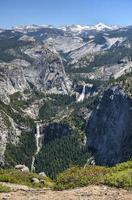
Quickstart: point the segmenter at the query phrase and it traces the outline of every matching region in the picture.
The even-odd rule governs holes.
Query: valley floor
[[[48,189],[39,190],[31,189],[25,186],[21,186],[12,184],[8,184],[6,183],[3,185],[7,185],[12,188],[13,192],[7,193],[1,193],[0,196],[0,200],[132,200],[132,191],[129,191],[121,189],[112,188],[105,186],[91,186],[75,189],[71,190],[59,191],[52,191]]]

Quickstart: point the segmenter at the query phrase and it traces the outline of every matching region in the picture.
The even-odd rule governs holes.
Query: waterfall
[[[36,125],[36,132],[35,136],[36,146],[36,151],[33,157],[32,156],[31,170],[32,172],[35,171],[35,165],[34,167],[36,157],[40,151],[42,146],[42,141],[43,135],[40,134],[40,126],[38,122]]]
[[[83,88],[82,92],[78,99],[77,98],[77,102],[82,102],[84,100],[85,96],[85,91],[86,85],[84,85]]]

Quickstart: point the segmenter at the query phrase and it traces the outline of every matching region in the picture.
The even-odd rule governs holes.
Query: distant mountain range
[[[92,30],[100,31],[107,30],[115,30],[120,28],[122,26],[112,25],[114,26],[109,26],[104,24],[100,22],[100,23],[97,24],[92,26],[86,25],[69,25],[57,27],[50,25],[33,25],[17,26],[11,28],[18,31],[26,31],[24,30],[30,31],[32,30],[33,31],[43,28],[52,28],[50,29],[56,28],[60,29],[64,31],[78,32],[79,33],[83,31]]]

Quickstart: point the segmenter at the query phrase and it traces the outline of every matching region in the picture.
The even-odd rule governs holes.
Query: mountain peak
[[[34,31],[35,31],[42,28],[54,28],[54,26],[50,25],[45,25],[47,24],[43,25],[37,25],[33,24],[31,25],[24,25],[12,27],[13,30],[21,32]]]
[[[107,26],[109,25],[104,24],[101,22],[100,22],[94,26],[95,29],[99,31],[106,29],[108,29],[112,30],[113,29],[112,26]]]
[[[91,25],[82,25],[76,24],[78,25],[72,24],[74,25],[68,25],[60,27],[60,29],[64,30],[65,31],[70,31],[74,33],[79,33],[83,31],[92,30],[100,31],[107,30],[114,30],[120,28],[117,26],[109,26],[101,22],[100,22],[95,25],[89,26]]]
[[[109,26],[101,22],[97,23],[99,24],[93,25],[84,25],[78,24],[66,25],[58,27],[57,27],[50,25],[34,25],[36,24],[28,25],[18,26],[12,27],[13,30],[18,31],[23,33],[30,32],[28,31],[32,32],[36,31],[43,28],[43,29],[46,28],[54,29],[55,28],[62,29],[60,30],[71,32],[75,34],[78,34],[84,31],[88,31],[93,30],[98,31],[111,30],[115,30],[119,28],[119,26]]]

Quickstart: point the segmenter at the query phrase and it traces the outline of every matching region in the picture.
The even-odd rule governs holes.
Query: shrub
[[[112,171],[115,172],[122,171],[128,169],[132,169],[132,161],[131,160],[129,161],[118,164],[114,167],[112,167]]]
[[[107,174],[104,178],[104,179],[103,183],[108,185],[111,186],[119,187],[128,188],[132,187],[132,161],[129,161],[125,162],[118,164],[114,167],[111,168],[111,173]]]
[[[122,163],[110,168],[106,167],[96,166],[89,166],[85,168],[76,166],[70,168],[61,173],[57,176],[56,183],[54,187],[55,190],[60,190],[73,188],[91,185],[92,184],[98,185],[99,184],[104,184],[110,186],[125,188],[132,188],[132,161],[130,161]]]
[[[54,189],[59,190],[74,188],[79,187],[87,186],[93,184],[98,184],[102,182],[103,178],[103,176],[109,172],[110,170],[110,169],[106,167],[94,166],[89,166],[85,168],[76,166],[75,166],[71,168],[58,175],[56,180],[56,184],[54,188]]]
[[[1,184],[0,185],[0,193],[4,192],[5,193],[12,191],[10,189],[10,188]]]
[[[106,184],[110,186],[120,187],[123,188],[121,187],[126,188],[131,188],[132,186],[132,169],[127,169],[122,171],[121,171],[114,173],[113,173],[106,175],[105,179],[104,180],[104,184]]]
[[[39,188],[48,187],[52,187],[53,185],[53,183],[51,179],[46,176],[46,177],[39,176],[39,175],[35,173],[25,172],[20,171],[18,170],[10,169],[8,170],[0,170],[0,181],[3,182],[8,182],[22,185],[26,185],[30,187],[35,187]],[[40,180],[40,183],[35,183],[31,181],[33,180],[31,179],[36,178]]]

